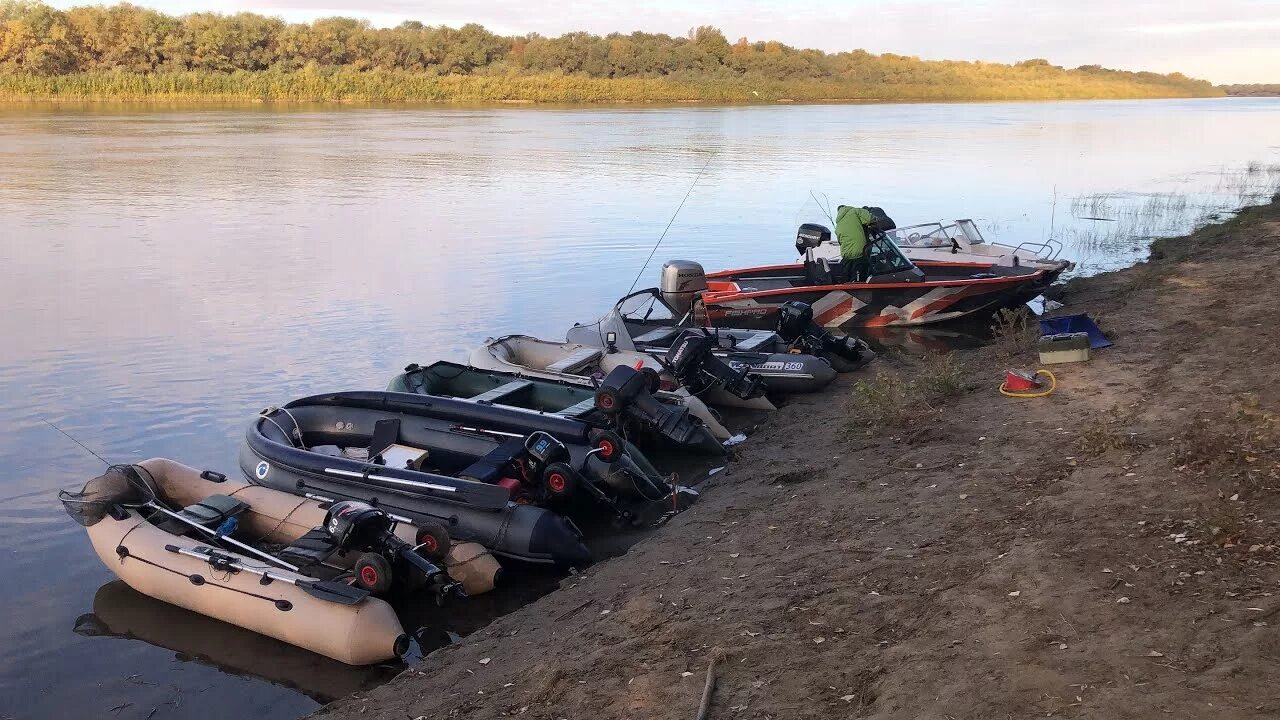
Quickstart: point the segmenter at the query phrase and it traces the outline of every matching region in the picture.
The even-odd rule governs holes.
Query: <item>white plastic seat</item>
[[[603,354],[603,350],[594,348],[582,347],[557,361],[548,365],[545,370],[556,372],[571,374],[577,373],[597,361]]]

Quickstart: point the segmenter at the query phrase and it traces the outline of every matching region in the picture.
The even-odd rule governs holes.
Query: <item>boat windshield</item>
[[[920,248],[949,247],[954,240],[964,244],[980,244],[985,240],[972,220],[962,219],[946,225],[940,222],[921,224],[897,228],[886,233],[900,247]]]
[[[986,241],[974,222],[970,219],[963,219],[957,221],[955,225],[971,244],[981,244]]]
[[[869,274],[872,276],[885,275],[908,270],[914,267],[912,262],[904,256],[902,252],[886,234],[878,234],[869,241],[868,254]]]
[[[637,322],[654,321],[670,321],[675,320],[674,310],[663,301],[660,295],[656,290],[651,289],[635,293],[620,300],[616,306],[618,314],[625,320]]]

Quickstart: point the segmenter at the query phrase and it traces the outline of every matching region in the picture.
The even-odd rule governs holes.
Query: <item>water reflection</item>
[[[133,590],[121,581],[115,580],[102,585],[93,596],[93,612],[76,617],[73,630],[79,635],[96,638],[109,637],[140,641],[173,652],[175,661],[205,665],[226,673],[249,676],[299,691],[322,703],[384,683],[404,668],[398,663],[359,668],[344,664],[262,635],[151,598]]]
[[[700,167],[713,158],[639,284],[653,285],[662,259],[687,256],[713,269],[791,261],[797,213],[815,190],[839,202],[883,206],[900,224],[973,216],[991,241],[1013,242],[1058,237],[1085,273],[1129,263],[1145,254],[1149,235],[1180,232],[1214,211],[1260,197],[1280,162],[1280,101],[1257,98],[1197,101],[701,108],[492,109],[325,107],[5,106],[0,109],[0,346],[0,539],[0,574],[24,580],[0,586],[9,621],[0,631],[0,707],[17,716],[99,716],[120,702],[133,702],[119,717],[143,717],[164,698],[152,687],[181,687],[190,700],[202,687],[220,699],[219,714],[297,716],[315,705],[309,697],[256,675],[230,675],[140,642],[105,642],[66,631],[109,574],[52,499],[58,487],[77,486],[100,470],[98,462],[42,423],[50,419],[112,462],[164,455],[204,468],[234,471],[236,444],[257,408],[336,388],[379,388],[410,360],[459,359],[486,336],[518,331],[556,339],[574,322],[595,318],[625,292]],[[872,338],[887,345],[954,343],[969,331],[951,328]],[[459,613],[460,626],[424,621],[447,637],[484,624]]]

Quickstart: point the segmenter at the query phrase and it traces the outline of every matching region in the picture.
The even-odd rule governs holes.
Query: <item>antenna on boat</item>
[[[111,467],[111,463],[107,461],[98,454],[62,429],[47,419],[40,418],[42,422],[48,425],[69,439],[77,445],[109,467]]]
[[[676,209],[654,246],[650,254],[638,272],[637,275],[627,293],[633,291],[641,276],[656,252],[656,251],[700,179],[714,157],[714,152],[708,156],[706,162],[695,177],[688,190]]]

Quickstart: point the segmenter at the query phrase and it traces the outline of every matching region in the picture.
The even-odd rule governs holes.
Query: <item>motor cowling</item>
[[[795,245],[797,252],[803,258],[809,250],[816,248],[831,240],[832,234],[831,230],[824,225],[813,223],[803,223],[797,230]]]
[[[333,503],[327,511],[324,527],[340,550],[362,553],[356,566],[358,579],[363,579],[361,566],[367,557],[375,571],[367,583],[371,590],[375,587],[384,589],[392,582],[387,572],[395,561],[402,562],[422,572],[428,582],[434,585],[441,596],[454,588],[457,584],[448,582],[444,570],[417,552],[414,547],[398,537],[393,530],[395,522],[386,512],[362,501],[348,500]],[[448,543],[447,534],[442,542]],[[380,560],[368,556],[385,558]]]
[[[789,301],[780,305],[778,318],[777,333],[784,341],[807,353],[827,357],[835,356],[845,361],[844,367],[848,368],[848,363],[863,364],[874,355],[866,344],[853,336],[836,336],[814,321],[814,313],[811,305],[798,301]]]
[[[341,550],[364,550],[382,546],[384,537],[390,532],[393,522],[387,513],[363,501],[347,500],[333,503],[327,512],[324,527]]]
[[[763,396],[767,391],[767,387],[759,375],[751,374],[745,366],[741,371],[735,370],[726,362],[712,353],[719,345],[718,340],[704,328],[691,328],[682,332],[668,350],[665,359],[675,375],[694,392],[699,392],[718,382],[727,391],[745,400]]]
[[[789,301],[782,304],[779,309],[777,331],[778,335],[786,342],[794,343],[806,334],[814,327],[812,305],[799,301]]]
[[[704,331],[691,329],[682,333],[670,346],[666,354],[666,361],[676,376],[685,381],[697,373],[699,366],[711,356],[713,351],[718,345],[716,339]]]
[[[659,290],[663,300],[675,310],[679,316],[689,312],[697,294],[707,289],[706,273],[702,265],[694,261],[684,260],[669,260],[662,266]]]
[[[669,405],[660,401],[651,394],[646,373],[628,366],[620,365],[612,370],[602,382],[596,396],[597,408],[601,409],[601,400],[610,399],[614,404],[608,414],[622,414],[653,426],[656,430],[679,444],[688,443],[703,424],[690,414],[688,408]]]

